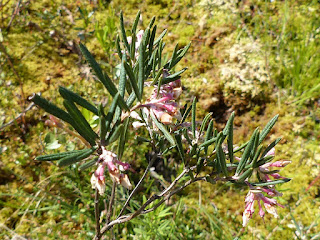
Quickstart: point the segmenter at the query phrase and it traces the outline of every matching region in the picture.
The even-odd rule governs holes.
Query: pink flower
[[[105,191],[105,177],[104,175],[105,165],[101,164],[100,163],[97,169],[92,175],[91,180],[92,188],[95,189],[97,188],[99,192],[100,195],[103,195]]]
[[[273,162],[269,162],[262,165],[258,168],[258,173],[261,180],[266,182],[268,181],[272,181],[271,177],[274,179],[285,179],[285,177],[283,177],[276,171],[271,171],[270,168],[275,167],[284,167],[289,164],[291,163],[291,161],[283,160],[278,160],[280,161]],[[267,156],[273,156],[275,155],[275,151],[273,147],[266,155]]]
[[[254,202],[257,201],[259,208],[259,214],[263,219],[265,214],[265,213],[262,207],[261,202],[261,200],[267,212],[271,214],[276,218],[278,218],[278,215],[275,207],[277,206],[284,207],[275,200],[264,196],[259,189],[251,189],[247,195],[245,200],[246,206],[245,204],[245,209],[243,213],[243,227],[245,227],[251,218],[255,210],[254,209]]]
[[[159,90],[155,85],[153,92],[148,100],[143,104],[139,107],[143,107],[154,114],[158,120],[164,124],[171,124],[174,118],[180,120],[182,117],[179,108],[179,106],[176,101],[182,92],[181,81],[179,78],[178,80],[162,85]],[[169,76],[168,70],[163,70],[163,77]]]
[[[93,190],[94,189],[98,188],[100,196],[101,195],[103,195],[105,191],[105,175],[104,177],[105,168],[107,167],[109,174],[111,179],[118,184],[120,184],[128,189],[132,189],[132,186],[128,177],[126,174],[120,173],[120,171],[122,171],[130,169],[130,164],[119,161],[116,154],[112,153],[112,152],[105,149],[105,147],[101,147],[102,151],[101,155],[99,157],[99,165],[97,169],[93,174],[91,178],[91,182]]]

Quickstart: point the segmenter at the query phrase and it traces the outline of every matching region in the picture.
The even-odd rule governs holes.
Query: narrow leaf
[[[84,153],[80,154],[76,154],[67,156],[63,158],[58,161],[58,165],[59,167],[68,166],[75,163],[80,161],[88,157],[94,152],[95,152],[96,148],[92,148],[90,149],[86,149],[86,151]]]
[[[127,118],[124,120],[123,127],[124,125],[123,130],[120,134],[121,134],[120,137],[118,147],[118,155],[119,159],[121,159],[125,148],[125,146],[127,135],[127,131],[129,124],[129,118]]]
[[[175,145],[175,141],[174,139],[163,124],[159,122],[158,121],[154,115],[153,112],[150,112],[150,115],[152,119],[155,124],[164,135],[166,139],[170,142],[171,145]]]
[[[252,150],[253,146],[256,136],[258,129],[256,129],[250,139],[248,144],[245,149],[238,166],[236,170],[236,174],[238,174],[243,170],[246,165],[248,159]]]
[[[155,43],[152,45],[156,46],[159,42],[160,44],[160,42],[163,38],[167,32],[167,29],[165,29],[154,42]]]
[[[213,134],[213,118],[209,123],[206,133],[205,140],[205,142],[210,140]],[[208,147],[207,145],[204,149],[206,156],[208,151]],[[200,146],[201,148],[201,145]]]
[[[81,154],[87,151],[87,149],[83,149],[85,150],[75,150],[67,152],[58,153],[54,154],[50,154],[46,155],[37,156],[35,160],[40,161],[53,161],[58,160],[64,157],[71,155],[77,154]]]
[[[140,91],[137,84],[134,74],[130,66],[125,62],[122,63],[128,74],[130,83],[132,87],[135,94],[139,101],[141,101],[141,98]]]
[[[223,173],[227,178],[228,174],[226,163],[225,155],[222,148],[221,143],[222,143],[221,139],[218,143],[216,149],[217,154],[216,155],[218,163],[220,166]]]
[[[271,119],[267,124],[263,130],[262,129],[261,134],[259,140],[259,144],[261,144],[261,143],[265,138],[270,131],[273,127],[278,119],[279,115],[277,115]]]
[[[183,147],[182,143],[181,136],[180,134],[176,134],[174,135],[175,139],[176,146],[180,155],[180,156],[184,163],[185,161],[185,159]]]
[[[185,110],[185,111],[180,122],[181,125],[186,119],[190,113],[192,108],[192,104],[190,107],[189,105],[189,108]]]
[[[193,137],[196,138],[196,103],[197,99],[195,98],[193,99],[192,108],[192,129]]]
[[[78,169],[79,171],[83,171],[95,165],[96,165],[97,162],[99,157],[95,157],[95,158],[91,160],[86,162],[79,167]]]
[[[274,147],[280,142],[281,138],[277,138],[277,139],[267,146],[267,147],[262,154],[261,157],[262,158]]]
[[[122,40],[129,54],[130,54],[130,48],[129,43],[128,43],[125,29],[124,24],[123,16],[123,12],[121,10],[120,15],[120,28],[122,36]]]
[[[106,132],[108,132],[110,128],[110,126],[112,122],[116,108],[118,104],[119,94],[120,93],[117,93],[113,100],[109,110],[106,116]],[[116,121],[119,119],[114,120]]]
[[[78,132],[78,126],[81,130],[81,132],[79,132],[80,136],[82,131],[83,134],[84,132],[86,136],[82,136],[87,139],[86,135],[87,136],[91,139],[95,139],[98,138],[97,134],[93,131],[90,125],[82,114],[79,110],[74,103],[68,100],[64,100],[64,105],[69,113],[71,115],[75,122],[76,123],[72,125]]]
[[[140,10],[139,10],[134,21],[131,32],[134,33],[135,33],[140,19],[140,14],[141,14]]]
[[[175,81],[181,78],[181,76],[180,75],[187,70],[187,68],[183,68],[183,69],[175,73],[164,78],[163,77],[162,84],[167,84],[171,82]]]
[[[61,119],[66,122],[71,124],[72,122],[73,124],[73,120],[69,114],[63,110],[47,100],[41,97],[37,94],[33,94],[29,99],[30,100],[40,107],[42,108],[49,113],[60,119]]]
[[[74,102],[90,111],[96,115],[98,115],[98,109],[93,105],[79,95],[61,86],[59,86],[59,92],[61,96],[65,99],[67,99]]]
[[[259,187],[266,186],[280,184],[285,183],[291,181],[291,179],[287,178],[285,179],[278,180],[266,182],[256,183],[251,183],[252,186],[261,186]]]
[[[208,113],[203,120],[200,127],[199,136],[198,136],[200,139],[200,135],[201,136],[204,129],[207,123],[212,115],[212,113]]]

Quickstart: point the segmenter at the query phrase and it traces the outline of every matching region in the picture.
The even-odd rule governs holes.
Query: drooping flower
[[[270,168],[275,167],[284,167],[291,163],[291,161],[283,160],[278,160],[280,161],[273,162],[269,162],[262,165],[258,168],[258,173],[261,180],[265,182],[272,181],[272,177],[274,179],[286,179],[286,178],[280,175],[277,171],[271,171]],[[268,156],[274,156],[275,154],[275,149],[273,148],[265,155]]]
[[[120,184],[128,189],[132,189],[132,186],[129,179],[127,175],[119,172],[122,171],[130,169],[130,164],[119,161],[116,154],[112,153],[112,152],[105,149],[105,147],[101,147],[102,151],[101,155],[99,156],[98,167],[96,171],[93,174],[91,178],[91,182],[93,190],[94,189],[98,189],[100,195],[103,195],[105,191],[105,175],[104,177],[105,168],[107,167],[109,174],[111,179],[118,184]]]
[[[158,120],[164,124],[171,124],[174,118],[179,120],[181,119],[181,115],[178,103],[176,101],[182,92],[181,80],[179,79],[172,82],[162,85],[159,89],[156,84],[151,95],[145,103],[139,105],[139,108],[143,108],[145,110],[144,112],[148,118],[148,122],[152,122],[149,114],[153,114]],[[145,123],[134,122],[133,127],[137,128],[145,125]],[[134,113],[129,115],[138,120],[142,120],[138,114]],[[164,78],[170,75],[167,70],[163,69],[163,78]],[[154,126],[155,130],[157,128]]]
[[[264,218],[265,212],[262,207],[261,202],[263,203],[264,207],[268,213],[272,214],[275,218],[278,218],[277,209],[276,211],[276,206],[279,206],[283,208],[284,206],[280,204],[274,199],[266,197],[261,193],[261,190],[257,189],[251,189],[248,193],[245,200],[245,209],[243,213],[243,227],[245,227],[251,218],[255,210],[254,208],[254,204],[255,200],[258,204],[259,208],[259,215],[263,218]]]

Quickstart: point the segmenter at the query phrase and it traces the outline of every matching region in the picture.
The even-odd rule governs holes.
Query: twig
[[[13,10],[11,18],[6,29],[8,31],[9,31],[12,23],[15,17],[19,12],[20,5],[22,1],[23,0],[19,0],[17,3],[17,4],[14,10]]]
[[[143,175],[139,181],[136,186],[130,194],[123,207],[120,212],[118,216],[119,219],[121,215],[122,215],[130,201],[133,196],[137,190],[138,189],[145,178],[149,170],[153,164],[157,157],[157,154],[155,153],[153,153],[152,159],[150,161]]]
[[[99,205],[99,193],[98,188],[96,188],[95,193],[95,199],[94,203],[95,211],[96,230],[96,234],[94,239],[99,240],[100,238],[100,222]]]
[[[107,225],[110,221],[111,215],[113,203],[114,203],[115,195],[116,186],[116,182],[113,182],[112,190],[109,202],[109,205],[106,220],[107,218]]]
[[[207,180],[206,179],[205,177],[200,177],[192,179],[191,179],[183,185],[176,189],[171,192],[152,208],[145,210],[144,209],[153,202],[158,199],[162,197],[160,196],[155,194],[150,197],[135,213],[129,215],[125,215],[118,218],[102,228],[101,231],[101,236],[107,231],[109,230],[115,225],[123,223],[129,221],[134,218],[141,214],[145,214],[154,210],[159,207],[159,206],[173,195],[179,192],[189,185],[197,181],[203,180]]]
[[[21,94],[21,96],[23,100],[21,107],[23,109],[25,102],[25,93],[24,95],[22,80],[19,75],[16,71],[13,64],[11,60],[11,58],[7,52],[3,44],[2,43],[1,41],[0,43],[0,49],[5,55],[10,66],[11,67],[14,74],[17,78],[19,82]]]
[[[23,117],[23,116],[27,111],[31,110],[33,106],[34,106],[36,105],[32,102],[33,103],[29,104],[29,106],[24,110],[15,118],[7,123],[2,125],[0,128],[0,130],[1,130],[7,127],[8,126],[9,126],[16,122],[19,118]]]

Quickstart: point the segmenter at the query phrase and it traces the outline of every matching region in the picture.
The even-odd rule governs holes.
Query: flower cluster
[[[250,219],[251,219],[254,212],[254,202],[257,201],[259,208],[259,215],[263,218],[265,214],[265,213],[260,202],[261,200],[267,212],[271,214],[276,218],[278,218],[278,215],[275,206],[279,206],[283,208],[284,207],[280,204],[274,199],[269,198],[264,196],[261,192],[262,191],[257,189],[253,189],[251,190],[250,190],[245,199],[245,209],[243,213],[243,227],[245,227]]]
[[[262,207],[261,200],[267,212],[271,214],[276,218],[279,218],[275,206],[279,206],[283,208],[283,206],[274,199],[263,196],[263,192],[267,194],[271,197],[281,196],[283,195],[276,190],[274,185],[270,185],[263,187],[254,187],[248,183],[250,190],[245,199],[245,209],[243,213],[243,227],[245,227],[250,219],[251,219],[254,212],[254,202],[257,201],[259,208],[259,214],[263,219],[265,213]],[[292,161],[282,161],[278,161],[271,163],[270,162],[260,166],[257,171],[260,179],[264,182],[268,182],[272,181],[271,177],[274,179],[287,179],[279,175],[277,171],[271,171],[270,168],[273,167],[284,167]],[[265,156],[274,156],[275,151],[273,147]]]
[[[132,189],[132,186],[129,179],[127,175],[123,173],[120,173],[120,171],[130,169],[130,164],[119,161],[116,154],[112,153],[112,152],[107,150],[102,145],[101,150],[102,148],[102,153],[99,157],[97,170],[92,174],[91,180],[92,188],[94,189],[98,189],[100,195],[103,195],[105,191],[105,178],[104,174],[106,165],[109,172],[109,174],[112,180],[118,184],[120,184],[128,189]]]
[[[144,111],[148,117],[152,113],[158,120],[164,124],[171,124],[174,118],[181,120],[181,115],[178,104],[176,101],[182,92],[181,80],[179,79],[172,82],[163,85],[159,88],[155,85],[152,93],[148,100],[143,104],[139,105],[139,107],[142,107],[148,111]],[[137,128],[146,124],[134,121],[133,126]],[[130,116],[138,120],[142,119],[133,111]],[[168,70],[163,70],[163,78],[169,76]]]

